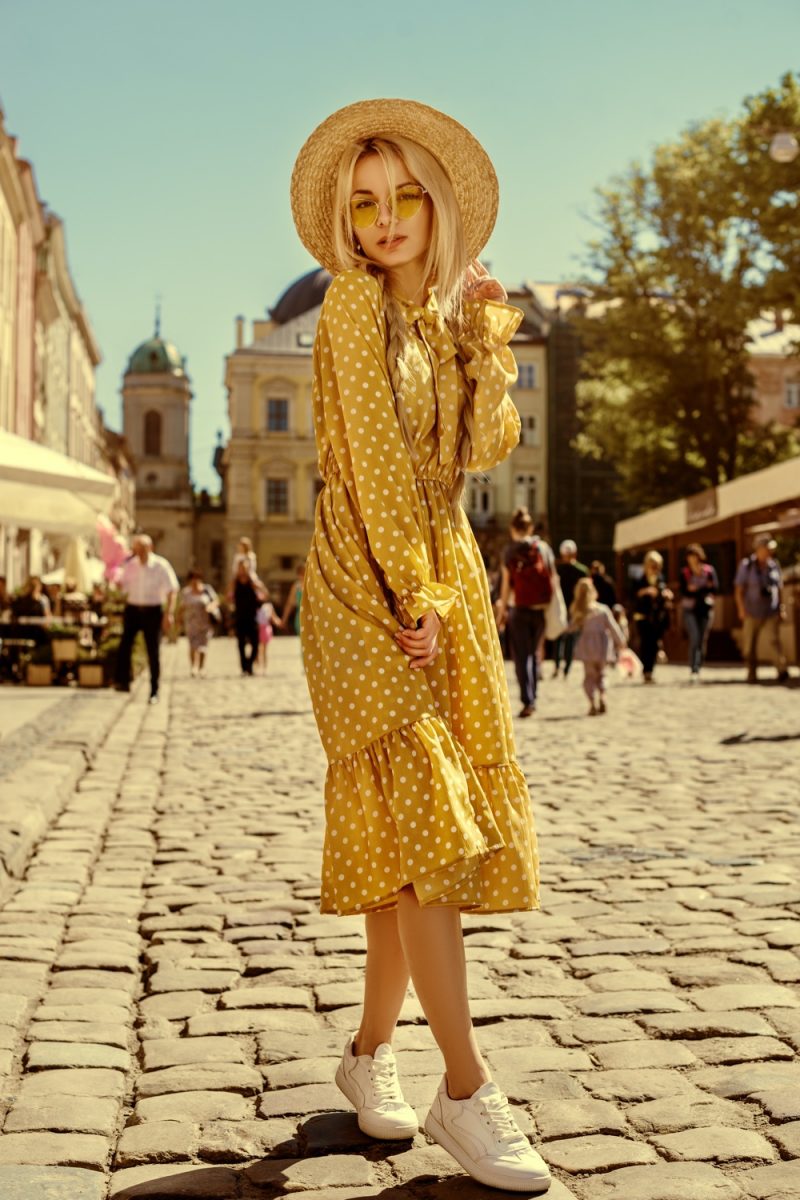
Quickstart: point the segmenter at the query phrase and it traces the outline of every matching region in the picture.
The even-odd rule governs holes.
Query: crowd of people
[[[529,717],[536,711],[538,686],[547,657],[553,661],[552,677],[568,678],[574,662],[582,663],[590,716],[607,712],[607,666],[616,663],[623,675],[640,677],[645,684],[654,684],[657,663],[666,661],[664,637],[672,624],[681,626],[688,643],[689,684],[700,682],[716,600],[720,591],[718,575],[700,543],[686,546],[675,589],[665,579],[663,556],[655,549],[648,551],[621,598],[603,562],[580,563],[576,541],[567,538],[560,543],[557,557],[527,509],[520,506],[511,517],[508,542],[489,574],[495,617],[506,656],[513,660],[522,706],[518,716]],[[766,534],[757,535],[751,553],[740,561],[734,583],[735,601],[742,628],[742,654],[747,664],[747,682],[756,683],[759,648],[766,650],[776,663],[778,681],[785,682],[790,678],[781,640],[781,622],[786,618],[781,570],[774,554],[778,544]]]
[[[575,540],[564,539],[555,553],[527,509],[519,507],[511,518],[508,541],[497,564],[488,568],[496,621],[505,656],[513,661],[521,702],[520,717],[534,715],[545,661],[552,660],[552,677],[568,678],[574,662],[582,663],[590,716],[607,712],[607,666],[616,663],[623,675],[640,676],[645,684],[654,683],[657,664],[666,660],[662,641],[671,624],[680,623],[688,641],[689,683],[699,683],[719,589],[718,576],[700,543],[686,546],[675,589],[667,584],[662,554],[651,549],[622,600],[602,561],[580,562]],[[268,647],[276,629],[299,635],[305,564],[299,564],[280,613],[258,571],[257,558],[249,538],[241,538],[233,556],[225,592],[221,598],[199,569],[191,569],[182,588],[170,563],[154,552],[152,540],[145,533],[135,536],[117,586],[125,595],[115,686],[124,691],[130,687],[131,653],[135,637],[141,630],[148,656],[152,704],[158,702],[160,639],[178,623],[187,640],[191,677],[204,678],[209,644],[217,632],[235,633],[242,677],[268,673]],[[751,553],[740,561],[734,580],[735,605],[742,628],[742,651],[749,683],[757,682],[759,651],[766,652],[776,663],[779,682],[790,677],[781,639],[781,624],[786,615],[781,568],[775,556],[776,542],[767,534],[758,534]],[[61,584],[46,584],[35,574],[12,596],[0,575],[0,623],[87,624],[103,622],[109,596],[108,585],[97,583],[85,594],[69,577]]]

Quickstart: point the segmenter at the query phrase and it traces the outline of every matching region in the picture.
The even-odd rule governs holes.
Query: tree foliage
[[[800,77],[788,74],[777,89],[746,100],[741,116],[731,121],[712,120],[689,127],[674,143],[658,146],[648,167],[636,162],[599,192],[598,235],[589,245],[586,286],[592,297],[579,320],[585,351],[579,397],[582,425],[577,448],[615,463],[626,502],[641,509],[696,492],[800,451],[795,431],[754,421],[754,381],[749,369],[748,323],[769,308],[800,320],[800,157],[791,164],[775,163],[767,153],[771,137],[778,128],[800,131]]]

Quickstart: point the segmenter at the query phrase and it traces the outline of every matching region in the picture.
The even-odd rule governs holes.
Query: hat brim
[[[314,258],[333,275],[339,273],[345,265],[338,261],[334,247],[334,199],[337,175],[343,154],[352,143],[375,137],[402,136],[421,145],[436,157],[451,181],[462,219],[468,258],[464,266],[478,256],[488,241],[496,220],[499,197],[497,177],[488,155],[473,134],[457,121],[438,110],[416,101],[400,99],[376,99],[357,102],[335,112],[317,127],[303,145],[294,166],[291,183],[291,206],[296,227],[301,240]]]

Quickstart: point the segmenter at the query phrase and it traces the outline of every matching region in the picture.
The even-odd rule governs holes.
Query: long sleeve
[[[412,462],[400,429],[387,367],[380,286],[376,280],[360,271],[346,271],[336,277],[327,292],[320,317],[314,351],[314,384],[321,392],[326,429],[346,487],[364,523],[369,548],[393,596],[400,618],[411,627],[424,612],[433,609],[444,619],[460,596],[456,589],[433,579],[420,519]]]
[[[517,380],[517,364],[509,344],[523,317],[522,311],[514,306],[488,300],[464,302],[464,310],[468,323],[467,333],[460,338],[460,351],[465,360],[465,373],[474,385],[474,430],[472,450],[467,469],[471,471],[488,470],[504,460],[519,442],[522,421],[507,388]]]

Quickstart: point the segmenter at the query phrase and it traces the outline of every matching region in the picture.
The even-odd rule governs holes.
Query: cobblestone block
[[[614,991],[578,998],[575,1002],[582,1013],[588,1016],[594,1016],[633,1013],[664,1012],[675,1012],[689,1009],[689,1004],[677,992],[653,991]]]
[[[791,1047],[773,1037],[748,1037],[698,1039],[692,1042],[691,1047],[696,1056],[709,1064],[718,1064],[748,1062],[779,1059],[793,1059],[795,1055]]]
[[[604,1017],[576,1017],[568,1021],[553,1022],[550,1028],[553,1036],[563,1045],[581,1045],[589,1043],[606,1043],[614,1041],[627,1041],[641,1039],[641,1031],[633,1020],[624,1018]]]
[[[374,1168],[368,1160],[359,1156],[344,1154],[332,1154],[322,1157],[303,1159],[299,1161],[275,1159],[255,1164],[246,1170],[248,1180],[260,1187],[279,1187],[288,1192],[315,1191],[325,1188],[349,1189],[370,1186],[375,1180]]]
[[[776,984],[764,983],[760,984],[733,984],[694,990],[691,994],[691,1001],[704,1011],[726,1011],[739,1009],[800,1008],[800,996],[789,989]]]
[[[252,1033],[269,1030],[299,1034],[315,1033],[318,1029],[318,1023],[313,1014],[301,1011],[287,1010],[246,1010],[239,1009],[200,1014],[189,1018],[188,1029],[189,1036],[207,1036]]]
[[[137,1122],[161,1121],[180,1121],[197,1124],[217,1120],[247,1120],[254,1117],[254,1102],[238,1094],[221,1091],[196,1090],[144,1098],[138,1101],[135,1108],[135,1118]]]
[[[620,1068],[588,1073],[582,1077],[582,1081],[595,1098],[608,1100],[637,1101],[668,1098],[675,1096],[698,1094],[695,1084],[687,1077],[679,1074],[673,1070],[653,1068],[633,1069]],[[695,1080],[698,1072],[694,1071],[691,1080]]]
[[[69,1103],[73,1097],[122,1097],[125,1090],[125,1075],[119,1070],[95,1068],[83,1069],[54,1069],[26,1074],[22,1079],[20,1096],[26,1100],[35,1097],[46,1097],[57,1094],[68,1098]]]
[[[773,1035],[774,1028],[758,1013],[747,1011],[738,1012],[657,1014],[641,1016],[638,1021],[648,1032],[654,1035],[669,1038],[702,1039],[715,1036],[726,1037]]]
[[[630,1106],[626,1111],[626,1117],[637,1131],[643,1134],[656,1133],[669,1133],[715,1125],[729,1125],[736,1128],[744,1129],[752,1127],[754,1122],[753,1116],[747,1108],[729,1101],[701,1094],[697,1097],[685,1096],[649,1101]]]
[[[227,1062],[202,1062],[189,1065],[180,1065],[149,1071],[139,1077],[137,1084],[137,1095],[141,1098],[184,1092],[221,1091],[238,1093],[242,1095],[256,1095],[262,1090],[262,1077],[260,1072],[249,1066]]]
[[[585,1099],[564,1101],[554,1100],[544,1104],[532,1106],[536,1126],[542,1138],[547,1139],[569,1137],[582,1134],[607,1134],[624,1133],[627,1127],[624,1114],[610,1102]]]
[[[130,1041],[130,1029],[125,1025],[94,1021],[37,1021],[31,1025],[31,1036],[39,1043],[47,1042],[64,1043],[68,1042],[102,1044],[126,1049]]]
[[[143,1046],[142,1051],[145,1070],[150,1071],[169,1067],[211,1063],[248,1063],[250,1056],[247,1047],[238,1039],[231,1037],[214,1037],[198,1038],[173,1038],[148,1040]]]
[[[330,1110],[349,1109],[349,1103],[332,1081],[327,1084],[315,1084],[281,1089],[275,1092],[268,1092],[263,1095],[258,1106],[259,1115],[266,1118],[286,1116],[302,1116],[308,1113],[322,1113]]]
[[[17,1132],[5,1133],[0,1138],[0,1165],[13,1164],[38,1165],[58,1165],[83,1167],[99,1170],[105,1169],[109,1155],[109,1142],[105,1137],[75,1133],[62,1133]]]
[[[297,987],[266,986],[262,987],[249,987],[223,993],[220,998],[220,1004],[223,1009],[294,1008],[308,1009],[313,1007],[311,994],[304,989]]]
[[[759,1103],[773,1120],[780,1122],[800,1119],[800,1088],[796,1087],[780,1087],[769,1090],[757,1091],[749,1094],[750,1099]]]
[[[582,1050],[542,1045],[535,1045],[530,1047],[524,1062],[526,1072],[559,1071],[589,1071],[594,1068],[590,1056]],[[520,1074],[520,1054],[518,1049],[493,1049],[488,1051],[487,1057],[493,1069],[499,1073]]]
[[[110,1138],[116,1131],[118,1121],[119,1105],[115,1098],[99,1098],[83,1096],[79,1104],[75,1102],[75,1097],[51,1093],[46,1097],[33,1095],[29,1092],[17,1101],[7,1116],[3,1133],[43,1131],[97,1134]]]
[[[736,1180],[749,1200],[800,1200],[800,1163],[793,1161],[755,1168],[738,1174]]]
[[[238,1187],[236,1171],[220,1166],[150,1164],[123,1169],[115,1172],[111,1178],[110,1200],[130,1200],[147,1197],[157,1200],[172,1196],[197,1198],[197,1200],[230,1200],[237,1195]]]
[[[624,1168],[580,1182],[581,1200],[744,1200],[753,1193],[745,1193],[740,1186],[717,1168],[705,1163],[678,1164],[660,1163],[655,1167],[649,1166]]]
[[[691,1080],[700,1087],[717,1095],[729,1098],[745,1097],[757,1092],[794,1087],[800,1088],[800,1062],[751,1063],[736,1064],[731,1066],[709,1067],[696,1070],[691,1073]]]
[[[52,1168],[36,1166],[14,1165],[0,1167],[0,1195],[5,1200],[104,1200],[106,1193],[106,1182],[104,1177],[95,1170],[61,1167]]]
[[[681,1044],[666,1041],[650,1040],[638,1040],[595,1045],[591,1047],[591,1054],[597,1065],[603,1068],[652,1068],[697,1065],[698,1060],[692,1050]]]
[[[81,1067],[104,1068],[128,1071],[131,1065],[131,1058],[129,1052],[114,1046],[82,1043],[36,1042],[30,1045],[27,1056],[27,1066],[31,1069]]]
[[[197,1152],[201,1127],[176,1120],[164,1121],[147,1121],[142,1124],[129,1126],[123,1132],[115,1153],[115,1167],[127,1167],[150,1163],[168,1163],[192,1159]]]
[[[772,1162],[776,1156],[775,1148],[757,1131],[719,1125],[713,1125],[707,1127],[666,1134],[650,1134],[650,1140],[670,1160],[728,1162],[738,1160],[750,1160]]]
[[[572,1173],[591,1171],[605,1171],[622,1166],[655,1162],[659,1161],[657,1153],[652,1146],[620,1137],[596,1134],[589,1136],[570,1138],[547,1142],[542,1148],[542,1155],[550,1165]]]
[[[233,1122],[225,1121],[215,1121],[203,1127],[200,1136],[198,1153],[204,1160],[220,1162],[236,1162],[247,1161],[272,1155],[283,1157],[300,1157],[302,1153],[297,1131],[297,1121],[276,1118]]]

